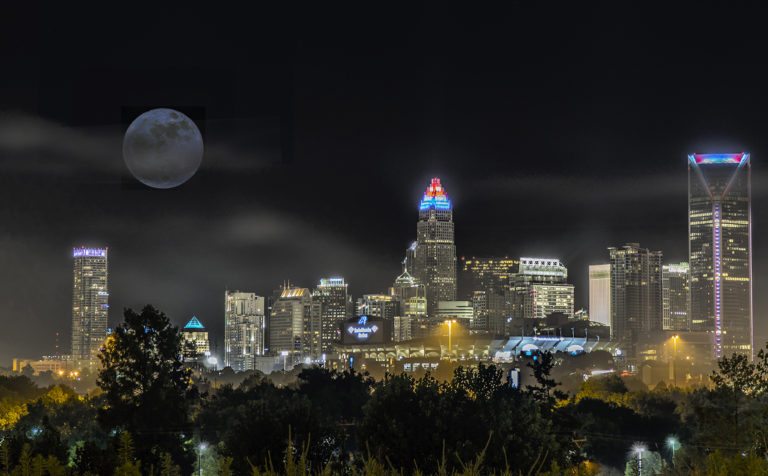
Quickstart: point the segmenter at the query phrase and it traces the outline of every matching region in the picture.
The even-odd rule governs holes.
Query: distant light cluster
[[[78,249],[73,249],[73,257],[77,258],[78,257],[106,257],[106,249],[99,249],[82,248]]]

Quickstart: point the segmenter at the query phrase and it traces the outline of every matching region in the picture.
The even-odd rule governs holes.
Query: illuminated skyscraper
[[[72,355],[75,360],[90,360],[95,358],[107,336],[108,300],[108,249],[74,248],[73,253],[74,263],[73,272],[72,343]]]
[[[182,351],[185,360],[191,360],[210,355],[210,344],[208,332],[197,318],[193,316],[184,327],[181,332],[184,343],[184,347]]]
[[[419,206],[419,220],[417,226],[417,246],[414,253],[415,266],[413,270],[415,276],[425,288],[427,303],[427,312],[431,317],[436,311],[438,301],[454,301],[456,297],[456,252],[454,240],[454,228],[452,206],[450,201],[438,178],[433,178],[422,199]]]
[[[709,331],[713,333],[713,354],[715,358],[736,353],[752,356],[753,346],[752,274],[751,259],[751,198],[750,155],[746,153],[731,154],[689,154],[689,253],[690,275],[690,313],[691,331]]]
[[[289,286],[284,287],[280,296],[273,304],[270,319],[270,351],[277,356],[286,351],[294,362],[308,358],[312,360],[320,359],[322,352],[321,311],[322,306],[320,302],[314,301],[308,289]]]
[[[511,307],[507,300],[510,290],[511,278],[518,272],[519,260],[506,257],[473,258],[466,258],[462,257],[460,263],[459,285],[461,298],[473,301],[476,312],[473,322],[473,331],[481,333],[487,332],[496,335],[504,335],[507,319],[511,314]]]
[[[265,297],[258,296],[254,293],[234,291],[225,291],[225,348],[224,365],[230,367],[236,371],[254,370],[254,357],[264,355],[265,331]]]
[[[631,243],[619,248],[609,247],[610,257],[611,337],[624,345],[629,345],[629,353],[632,358],[635,354],[634,345],[642,338],[650,337],[662,330],[662,252],[640,248],[638,243]]]
[[[348,286],[343,278],[323,278],[320,282],[313,294],[313,300],[321,304],[321,322],[322,344],[322,352],[327,353],[331,352],[334,344],[340,342],[340,324],[351,317],[351,304],[348,297]]]
[[[518,271],[512,278],[511,296],[510,300],[513,317],[529,319],[535,318],[542,319],[554,313],[561,313],[572,319],[574,315],[574,286],[567,283],[567,269],[558,259],[540,258],[520,258]]]
[[[610,313],[611,290],[610,277],[610,264],[603,264],[599,265],[589,265],[589,316],[590,320],[610,327],[611,318]]]
[[[690,325],[688,317],[689,291],[689,268],[688,263],[684,263],[665,265],[663,267],[663,329],[671,331],[690,331]]]
[[[485,291],[486,293],[504,295],[510,284],[510,279],[518,272],[519,264],[519,260],[506,257],[473,258],[466,258],[462,257],[460,265],[461,269],[460,280],[462,297],[469,299],[477,291]]]

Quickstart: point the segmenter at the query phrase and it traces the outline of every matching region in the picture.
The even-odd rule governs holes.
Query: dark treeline
[[[768,474],[768,356],[762,351],[754,363],[739,355],[721,360],[709,388],[689,389],[658,387],[652,391],[628,389],[626,380],[614,375],[586,380],[577,392],[565,395],[551,375],[556,356],[544,354],[531,363],[532,383],[519,390],[511,388],[499,367],[455,368],[450,379],[439,380],[431,376],[389,375],[378,381],[355,371],[337,372],[315,367],[302,369],[294,383],[279,386],[263,375],[252,375],[236,386],[224,385],[201,394],[180,360],[181,336],[165,315],[148,306],[139,313],[127,310],[124,324],[117,328],[104,347],[97,391],[82,396],[64,385],[37,386],[26,376],[0,377],[0,475],[44,475],[91,474],[95,475],[178,474],[243,474],[571,474],[644,474]]]

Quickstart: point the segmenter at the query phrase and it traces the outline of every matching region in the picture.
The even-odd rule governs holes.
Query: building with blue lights
[[[417,226],[417,245],[414,251],[414,262],[413,273],[420,284],[424,285],[427,304],[427,313],[431,318],[436,312],[439,301],[456,301],[456,252],[454,238],[454,227],[452,205],[438,177],[433,179],[425,192],[419,205],[419,220]]]
[[[108,248],[85,248],[73,248],[73,290],[72,313],[72,357],[76,360],[95,360],[97,354],[107,338],[108,305]]]
[[[750,155],[746,153],[731,154],[692,154],[688,156],[689,214],[690,318],[691,330],[712,332],[713,357],[718,358],[736,353],[752,356],[753,348],[752,268],[751,257],[751,198]]]
[[[185,360],[204,357],[210,355],[210,343],[208,333],[197,317],[193,316],[184,327],[181,332],[184,343],[184,347],[182,351]]]

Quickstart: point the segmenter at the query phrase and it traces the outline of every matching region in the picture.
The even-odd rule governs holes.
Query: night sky
[[[768,155],[768,31],[764,12],[718,7],[641,8],[643,2],[561,8],[554,2],[508,2],[505,11],[465,2],[455,9],[442,3],[277,2],[243,11],[220,3],[139,6],[134,4],[78,11],[69,3],[4,5],[0,31],[0,363],[9,366],[11,358],[52,354],[57,330],[67,351],[71,324],[72,246],[110,246],[110,325],[120,322],[123,308],[153,303],[180,326],[195,314],[219,342],[223,336],[223,298],[226,287],[267,295],[285,280],[311,288],[322,276],[343,275],[355,296],[385,290],[399,272],[405,248],[415,238],[418,202],[431,176],[439,175],[454,205],[458,256],[543,256],[563,259],[576,289],[577,308],[588,305],[587,265],[608,261],[606,247],[632,242],[663,251],[666,263],[687,260],[687,153],[752,152],[756,345],[767,339],[768,327],[760,317],[768,284],[766,162]],[[188,111],[205,135],[205,155],[199,173],[177,189],[154,191],[132,178],[121,156],[122,136],[133,114],[158,106]]]

